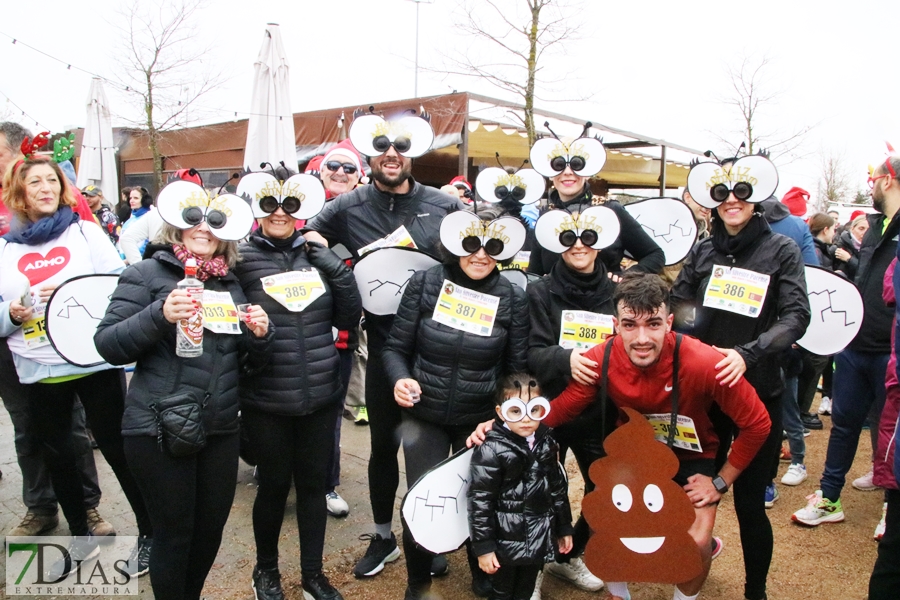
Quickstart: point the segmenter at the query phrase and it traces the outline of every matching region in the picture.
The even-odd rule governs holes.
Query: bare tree
[[[198,44],[196,36],[198,15],[206,5],[206,0],[131,0],[119,10],[121,39],[119,56],[120,66],[118,81],[125,92],[141,111],[141,118],[133,120],[133,124],[146,129],[152,156],[155,181],[158,189],[163,185],[163,158],[158,145],[163,131],[187,125],[189,116],[198,117],[196,102],[223,82],[223,74],[212,69],[206,60],[212,48]]]
[[[766,110],[776,105],[785,90],[772,88],[767,75],[767,70],[773,60],[765,56],[759,59],[746,55],[739,57],[738,62],[727,66],[726,71],[732,92],[722,100],[727,105],[734,106],[740,113],[739,126],[735,132],[740,138],[730,140],[720,135],[719,140],[736,153],[741,143],[746,143],[746,152],[750,154],[763,150],[769,151],[772,160],[781,164],[787,164],[802,157],[801,147],[805,135],[811,130],[812,126],[804,126],[788,131],[771,129],[765,124]]]
[[[456,75],[481,79],[506,92],[510,92],[521,98],[525,107],[521,120],[527,132],[529,145],[535,142],[534,99],[548,100],[537,95],[537,87],[545,88],[566,79],[567,73],[553,78],[544,76],[543,60],[546,54],[555,50],[565,41],[575,40],[578,27],[574,18],[578,13],[581,3],[565,0],[515,0],[514,4],[507,2],[501,7],[497,0],[461,0],[458,7],[461,14],[460,29],[485,44],[469,44],[464,51],[447,57],[449,64],[446,68],[430,70],[450,75]]]
[[[831,150],[822,152],[820,156],[820,165],[821,169],[817,192],[816,207],[821,210],[829,203],[850,202],[854,193],[852,187],[850,174],[846,165],[845,155],[841,152]]]

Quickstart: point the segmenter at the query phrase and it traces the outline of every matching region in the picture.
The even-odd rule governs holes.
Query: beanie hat
[[[849,222],[853,222],[857,218],[866,214],[864,210],[857,209],[851,213],[851,216]]]
[[[345,139],[334,146],[326,153],[322,159],[320,164],[326,163],[336,155],[341,155],[350,158],[359,171],[361,178],[364,174],[364,170],[362,160],[360,154],[353,146],[349,139]]]
[[[792,215],[800,217],[804,217],[808,210],[807,205],[807,201],[810,197],[810,193],[803,189],[798,187],[792,187],[783,197],[781,202],[788,207]]]
[[[179,179],[191,182],[201,186],[203,186],[203,182],[201,176],[195,169],[191,168],[192,169],[182,169],[175,171],[169,181],[171,181]]]
[[[450,181],[450,185],[454,185],[456,187],[464,187],[467,191],[472,192],[472,187],[471,185],[462,175],[455,177]]]

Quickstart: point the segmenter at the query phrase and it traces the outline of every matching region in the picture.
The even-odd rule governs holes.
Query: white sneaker
[[[886,518],[887,504],[886,501],[883,505],[883,509],[881,518],[878,524],[875,529],[873,536],[875,540],[880,542],[885,532],[886,528]]]
[[[790,486],[795,486],[800,484],[807,479],[808,475],[805,465],[796,463],[790,465],[787,471],[781,480],[781,483]]]
[[[808,505],[792,514],[791,520],[798,523],[812,527],[824,523],[835,523],[843,521],[845,517],[842,508],[841,500],[831,501],[823,497],[821,490],[817,490],[814,494],[807,496]]]
[[[827,396],[822,396],[819,407],[817,412],[821,415],[831,415],[832,407],[832,399]]]
[[[538,572],[537,576],[534,589],[530,600],[541,600],[541,588],[543,580],[543,568]]]
[[[551,574],[559,578],[570,582],[580,589],[593,592],[601,590],[604,586],[603,581],[590,572],[581,558],[572,558],[568,563],[550,562],[547,566],[547,571]]]
[[[332,491],[326,494],[326,505],[328,514],[334,517],[346,517],[349,513],[349,505],[336,491]]]
[[[873,479],[874,474],[872,469],[863,476],[856,479],[852,482],[852,486],[856,489],[862,491],[874,491],[882,488],[874,484]]]

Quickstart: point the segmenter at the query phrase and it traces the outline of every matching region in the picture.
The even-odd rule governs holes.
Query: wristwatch
[[[728,484],[725,481],[721,476],[717,476],[711,480],[716,490],[721,494],[723,494],[727,492],[729,488]]]

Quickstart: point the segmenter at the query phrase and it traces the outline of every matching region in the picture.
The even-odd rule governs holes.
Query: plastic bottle
[[[188,358],[201,356],[203,352],[203,310],[198,310],[192,318],[179,320],[177,325],[176,356]],[[202,302],[204,287],[203,283],[196,278],[197,264],[195,259],[189,258],[185,263],[185,278],[177,283],[177,289],[185,290],[190,294],[191,298],[199,303]]]

